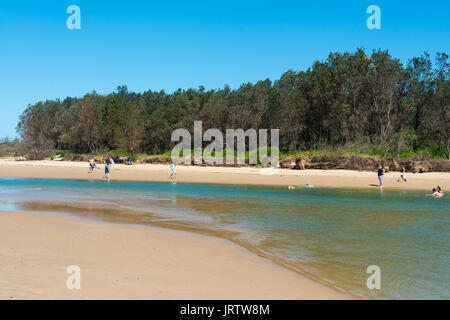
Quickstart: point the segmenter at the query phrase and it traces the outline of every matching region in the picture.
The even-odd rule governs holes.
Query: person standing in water
[[[380,164],[378,167],[378,171],[377,172],[379,183],[380,189],[383,189],[383,180],[385,171],[384,167]]]
[[[176,179],[176,165],[173,163],[172,162],[171,169],[171,174],[169,178],[169,179],[173,180],[171,179]]]

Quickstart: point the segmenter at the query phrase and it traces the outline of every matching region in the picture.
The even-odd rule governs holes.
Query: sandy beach
[[[344,299],[349,298],[328,287],[278,265],[224,239],[160,228],[99,222],[54,214],[10,212],[0,212],[0,299]],[[307,170],[303,171],[248,168],[227,168],[178,166],[177,171],[177,182],[301,186],[308,182],[318,187],[371,188],[377,183],[376,173],[372,172]],[[88,164],[79,162],[31,161],[20,162],[1,160],[0,165],[0,177],[91,179],[102,179],[103,168],[88,174]],[[446,191],[450,186],[450,173],[407,174],[408,183],[398,183],[399,172],[386,174],[385,189],[428,190],[439,184]],[[170,171],[167,165],[114,165],[112,172],[112,180],[167,181]],[[66,286],[66,268],[71,265],[79,265],[82,273],[82,290],[69,290]]]
[[[16,213],[0,212],[0,299],[341,299],[346,297],[333,290],[281,267],[225,240],[183,232],[157,228],[96,222],[76,218],[50,214]],[[81,270],[81,290],[69,290],[65,284],[69,275],[65,272],[69,265],[78,265]]]
[[[198,183],[242,184],[255,185],[303,186],[307,183],[319,187],[348,188],[374,188],[379,183],[375,172],[363,172],[347,170],[298,170],[280,169],[276,170],[245,167],[240,168],[218,167],[177,166],[177,182]],[[45,178],[90,179],[102,179],[104,172],[104,165],[99,165],[100,169],[92,173],[88,173],[88,164],[84,162],[38,161],[12,161],[0,160],[0,177]],[[431,191],[432,188],[438,185],[445,190],[450,190],[450,173],[433,172],[420,174],[406,173],[407,183],[399,182],[400,172],[387,172],[384,179],[384,189],[415,190]],[[155,165],[141,164],[132,166],[120,165],[114,165],[111,174],[112,180],[137,181],[158,181],[163,182],[167,181],[170,174],[170,169],[168,165]]]

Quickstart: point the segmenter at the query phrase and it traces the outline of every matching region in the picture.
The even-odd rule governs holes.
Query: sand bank
[[[237,184],[260,185],[302,186],[308,183],[318,187],[355,188],[375,188],[378,183],[376,172],[363,172],[347,170],[303,170],[305,171],[282,169],[275,170],[244,167],[240,168],[212,167],[186,166],[177,166],[177,182]],[[7,177],[42,178],[96,179],[102,179],[104,166],[100,165],[101,169],[88,174],[88,164],[83,162],[39,161],[25,161],[21,162],[0,160],[0,176]],[[384,182],[384,189],[418,190],[429,191],[438,184],[445,190],[450,190],[450,173],[440,173],[436,172],[419,174],[407,173],[408,183],[398,182],[401,173],[395,172],[390,172],[385,175]],[[134,166],[118,165],[113,166],[111,176],[113,180],[154,181],[167,181],[171,169],[166,165],[152,165],[147,164]]]
[[[346,298],[333,290],[277,265],[225,240],[183,232],[150,227],[104,223],[51,214],[18,213],[0,212],[0,299],[338,299]],[[69,275],[65,272],[70,265],[78,265],[81,270],[81,290],[69,290],[65,284]]]

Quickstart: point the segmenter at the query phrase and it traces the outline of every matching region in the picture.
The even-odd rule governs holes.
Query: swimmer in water
[[[441,188],[438,186],[437,188],[433,188],[432,190],[432,194],[428,194],[425,196],[441,197],[444,195],[444,194]]]

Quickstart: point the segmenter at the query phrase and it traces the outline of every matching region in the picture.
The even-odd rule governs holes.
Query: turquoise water
[[[413,299],[450,299],[450,293],[450,238],[449,234],[450,202],[448,195],[440,199],[425,197],[423,192],[364,190],[320,188],[303,188],[292,190],[283,187],[129,182],[113,182],[40,179],[22,179],[0,178],[0,211],[12,211],[55,212],[102,220],[125,223],[149,224],[191,230],[225,237],[266,257],[348,294],[364,298]],[[369,265],[378,265],[381,270],[381,290],[369,290],[366,285],[367,276],[366,270]]]

